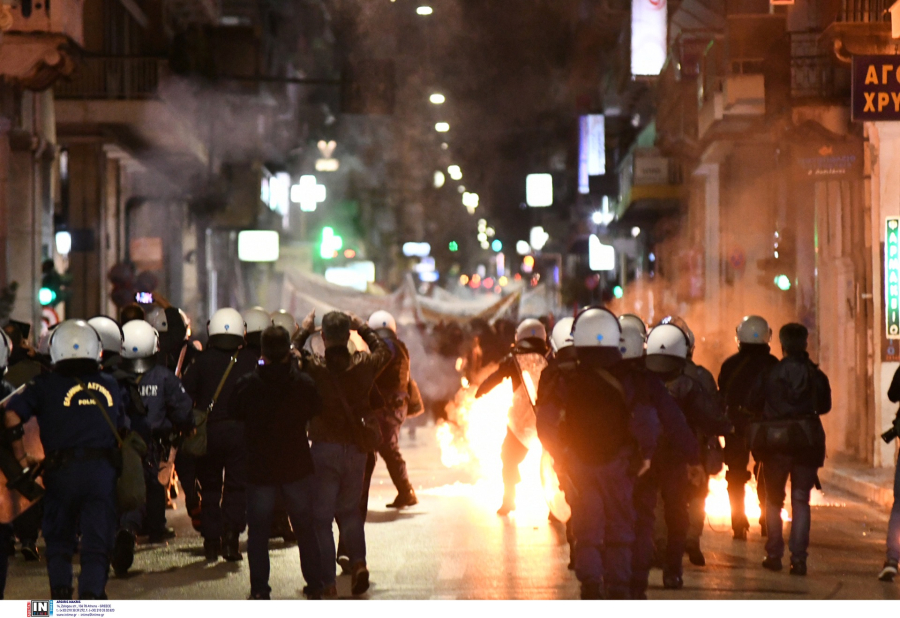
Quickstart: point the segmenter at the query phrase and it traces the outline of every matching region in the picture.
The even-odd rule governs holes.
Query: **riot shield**
[[[0,469],[0,524],[9,523],[37,502],[41,498],[33,499],[27,498],[18,491],[6,487],[9,481],[4,473]],[[39,461],[44,460],[44,453],[40,438],[39,428],[36,419],[32,417],[23,427],[24,431],[23,442],[26,452]],[[36,482],[43,488],[43,480],[37,477]]]

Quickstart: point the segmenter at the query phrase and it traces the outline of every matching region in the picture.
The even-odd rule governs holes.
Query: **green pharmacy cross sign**
[[[886,221],[885,254],[885,307],[887,335],[888,339],[900,339],[900,217],[888,217]]]

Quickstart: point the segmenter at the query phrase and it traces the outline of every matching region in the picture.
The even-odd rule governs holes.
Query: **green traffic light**
[[[57,295],[52,289],[45,287],[41,287],[38,294],[38,299],[41,305],[46,306],[52,305],[56,301]]]
[[[775,277],[774,282],[779,289],[783,291],[789,291],[791,288],[791,282],[788,276],[782,274]]]
[[[624,296],[624,291],[622,287],[618,285],[616,285],[613,289],[612,291],[615,298],[620,299]]]
[[[330,259],[334,258],[343,245],[342,237],[337,235],[332,227],[324,227],[322,231],[322,239],[320,249],[320,256],[324,259]]]
[[[455,241],[451,241],[448,246],[450,252],[457,252],[459,248],[458,243]]]

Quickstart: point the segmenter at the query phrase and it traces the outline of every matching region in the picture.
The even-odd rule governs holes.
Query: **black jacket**
[[[378,376],[391,359],[391,352],[375,331],[363,325],[358,332],[369,348],[370,353],[358,352],[351,355],[346,346],[337,346],[326,349],[324,358],[304,351],[302,362],[302,370],[311,376],[322,399],[322,413],[310,422],[309,438],[314,442],[355,444],[356,437],[349,418],[339,395],[339,387],[351,409],[358,416],[371,412],[370,392]],[[302,349],[310,334],[301,332],[294,341],[295,348]]]
[[[770,353],[770,347],[766,344],[742,344],[738,352],[724,361],[719,374],[718,384],[728,417],[735,425],[738,431],[743,432],[747,421],[744,410],[748,409],[748,398],[752,387],[760,375],[777,364],[779,360]]]
[[[759,376],[751,390],[748,400],[750,410],[765,419],[770,420],[801,417],[807,415],[824,415],[830,411],[832,405],[830,384],[826,375],[804,354],[800,356],[787,356],[771,368]]]
[[[198,354],[184,372],[183,383],[185,391],[192,399],[195,408],[206,409],[212,400],[214,395],[231,359],[232,353],[211,347]],[[251,352],[243,348],[237,351],[237,360],[224,384],[217,401],[209,417],[209,423],[228,419],[228,403],[235,386],[241,377],[254,371],[257,366],[257,357]]]
[[[402,421],[406,414],[406,407],[409,397],[410,363],[409,353],[404,343],[391,331],[387,329],[383,329],[377,332],[391,352],[391,360],[379,375],[371,392],[370,401],[372,408],[382,414],[390,416],[398,416],[397,420]]]
[[[311,378],[298,370],[294,363],[262,366],[239,380],[229,401],[228,410],[231,417],[244,422],[244,432],[248,455],[248,481],[255,485],[282,485],[297,481],[313,473],[314,469],[306,431],[307,423],[321,412],[322,402]]]

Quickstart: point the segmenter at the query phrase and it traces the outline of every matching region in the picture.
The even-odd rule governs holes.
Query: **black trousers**
[[[732,527],[736,532],[749,527],[745,511],[745,485],[751,478],[751,474],[748,468],[751,454],[746,445],[744,434],[732,434],[726,437],[726,444],[724,453],[725,463],[727,467],[726,474],[727,487],[731,509]],[[760,470],[760,463],[756,461],[753,470],[757,480],[757,492],[762,512],[765,513],[766,485]]]
[[[247,463],[247,453],[244,438],[243,424],[235,421],[219,421],[210,424],[208,428],[208,453],[198,461],[198,476],[201,487],[202,508],[201,519],[201,534],[205,539],[220,538],[225,532],[241,533],[246,527],[246,488],[248,476]]]

